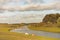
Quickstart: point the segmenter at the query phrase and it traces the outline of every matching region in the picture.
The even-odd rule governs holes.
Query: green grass
[[[43,31],[52,32],[60,33],[60,28],[54,27],[27,27],[31,30]]]
[[[8,32],[12,29],[9,28],[0,28],[0,32]]]
[[[0,40],[60,40],[60,38],[52,38],[39,36],[33,35],[35,36],[30,35],[26,35],[22,33],[23,34],[19,33],[9,32],[0,32]]]
[[[4,24],[4,25],[0,24],[0,40],[60,40],[60,38],[49,38],[49,37],[37,36],[35,35],[34,36],[32,34],[26,35],[24,33],[15,33],[15,32],[9,32],[12,28],[9,27],[9,25],[6,24],[6,25]],[[14,24],[13,26],[15,26]],[[10,25],[11,26],[11,25]],[[14,28],[14,27],[13,28]]]
[[[2,31],[6,32],[4,31],[9,31],[13,29],[19,28],[25,25],[23,24],[5,24],[7,23],[1,24],[0,22],[0,29],[1,33]]]
[[[24,26],[24,24],[11,24],[3,23],[5,24],[1,23],[3,24],[0,23],[0,29],[2,27],[9,28],[13,28],[11,29],[16,28],[18,28],[22,26]]]
[[[49,24],[44,25],[36,24],[29,24],[28,27],[31,31],[32,30],[43,31],[51,32],[60,33],[60,28],[58,27],[56,26],[58,25],[54,24],[50,25],[51,24],[47,25]]]

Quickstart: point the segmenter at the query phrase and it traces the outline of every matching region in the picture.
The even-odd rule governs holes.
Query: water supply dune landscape
[[[0,0],[0,40],[60,40],[60,0]]]

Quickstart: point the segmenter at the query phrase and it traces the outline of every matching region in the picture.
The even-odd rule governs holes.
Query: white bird
[[[25,35],[30,35],[27,33],[25,33]]]

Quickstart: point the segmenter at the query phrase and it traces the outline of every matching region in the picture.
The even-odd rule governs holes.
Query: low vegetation
[[[20,28],[20,27],[25,25],[23,24],[11,24],[3,23],[5,24],[1,23],[0,24],[0,31],[9,31],[16,28]]]
[[[60,16],[60,14],[58,13],[54,14],[48,14],[43,18],[42,22],[46,22],[45,23],[49,22],[53,23],[57,23],[57,20]]]

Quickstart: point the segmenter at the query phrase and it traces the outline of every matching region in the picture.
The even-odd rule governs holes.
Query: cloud
[[[14,9],[14,10],[47,10],[47,9],[60,9],[60,3],[59,3],[60,1],[54,1],[52,3],[45,4],[45,3],[39,3],[37,2],[37,3],[34,3],[34,0],[32,1],[32,0],[27,0],[25,1],[23,0],[23,2],[28,2],[29,4],[21,6],[21,5],[13,5],[11,6],[11,5],[4,5],[2,6],[3,9],[8,9],[9,10],[9,9]],[[19,1],[19,0],[18,0]],[[21,0],[20,1],[21,1]],[[36,1],[36,0],[35,0]],[[38,0],[39,1],[39,0]],[[21,4],[22,4],[22,3]]]
[[[52,3],[50,4],[32,4],[23,6],[19,6],[15,7],[15,9],[20,10],[42,10],[53,9],[60,9],[60,3]]]

